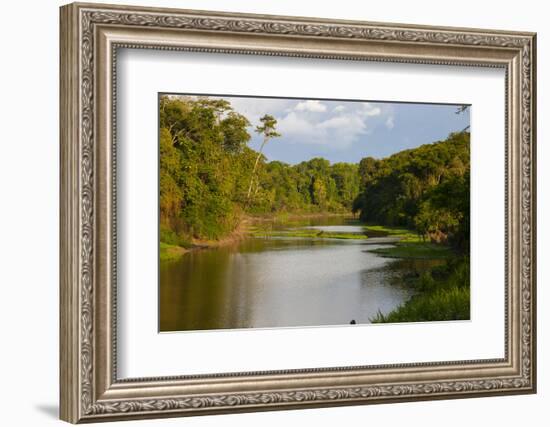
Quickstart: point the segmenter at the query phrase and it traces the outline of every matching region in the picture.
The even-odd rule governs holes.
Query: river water
[[[318,239],[287,237],[250,238],[230,246],[188,252],[176,261],[162,262],[160,266],[160,331],[179,331],[239,328],[264,328],[333,325],[349,324],[353,319],[357,323],[368,323],[379,312],[386,314],[408,299],[413,294],[403,283],[403,275],[419,273],[433,264],[428,260],[397,260],[382,257],[368,250],[388,246],[383,239],[370,239],[381,244],[370,244],[369,240]],[[364,228],[355,222],[341,217],[305,220],[297,224],[274,226],[285,230],[314,229],[340,233],[361,233]]]

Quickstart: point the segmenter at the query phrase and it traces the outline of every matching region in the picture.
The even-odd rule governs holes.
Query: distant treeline
[[[353,210],[360,213],[360,217],[363,221],[386,225],[404,226],[414,230],[433,241],[450,243],[462,252],[467,252],[469,247],[470,209],[470,132],[452,133],[445,141],[423,145],[418,148],[402,151],[391,156],[380,160],[369,157],[362,159],[359,164],[361,192],[353,204]]]
[[[337,212],[357,212],[363,221],[385,225],[405,226],[434,241],[446,241],[465,251],[469,243],[469,132],[452,133],[447,140],[400,152],[384,159],[364,158],[359,164],[339,163],[331,164],[327,159],[315,158],[293,166],[276,160],[268,163],[264,156],[247,145],[251,139],[249,119],[233,110],[229,101],[218,99],[162,96],[160,100],[160,213],[161,241],[180,245],[193,239],[220,239],[233,231],[246,214]],[[261,128],[257,127],[255,131],[264,136],[264,145],[271,136],[277,137],[275,118],[266,115]],[[278,143],[275,137],[270,144]]]
[[[176,244],[193,239],[220,239],[236,228],[244,214],[266,214],[280,212],[304,213],[321,212],[349,212],[359,191],[358,164],[333,163],[321,158],[315,158],[296,165],[289,165],[279,161],[267,162],[264,156],[260,154],[258,165],[253,168],[259,153],[246,145],[252,138],[248,130],[250,124],[247,118],[233,110],[228,101],[209,98],[165,97],[160,98],[160,210],[161,240]]]

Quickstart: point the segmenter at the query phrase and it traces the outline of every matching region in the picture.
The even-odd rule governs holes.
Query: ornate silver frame
[[[535,33],[526,33],[255,15],[89,4],[73,4],[61,7],[61,30],[60,133],[61,137],[60,302],[60,418],[71,423],[189,415],[482,396],[536,392],[535,289],[536,208],[535,165]],[[116,52],[118,47],[181,50],[339,59],[501,67],[506,71],[506,185],[506,290],[505,355],[504,359],[261,372],[184,377],[119,380],[116,373],[116,312],[115,153],[114,149],[115,125]]]

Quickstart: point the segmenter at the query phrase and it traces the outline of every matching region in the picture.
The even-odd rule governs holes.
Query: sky
[[[252,138],[248,146],[258,150],[263,138],[254,131],[261,116],[268,113],[277,119],[277,130],[282,136],[270,140],[264,148],[264,154],[269,161],[277,160],[293,164],[316,157],[323,157],[331,162],[348,162],[357,163],[365,157],[383,158],[397,152],[444,139],[452,132],[464,130],[470,123],[469,109],[460,114],[455,113],[459,105],[426,104],[355,101],[275,98],[212,96],[210,98],[223,98],[230,102],[234,110],[247,117],[252,124],[249,130]]]

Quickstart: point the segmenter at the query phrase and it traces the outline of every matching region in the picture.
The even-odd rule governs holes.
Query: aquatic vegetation
[[[325,239],[341,239],[364,240],[368,238],[365,234],[355,233],[345,233],[331,232],[319,230],[309,230],[305,229],[289,230],[266,230],[256,229],[251,233],[256,237],[275,237],[298,238]]]
[[[179,259],[183,254],[188,251],[180,246],[167,244],[163,242],[160,242],[159,251],[159,256],[161,261],[170,261]]]
[[[442,259],[447,258],[453,254],[452,250],[449,246],[431,243],[421,242],[409,242],[404,243],[400,242],[395,245],[396,246],[374,249],[370,252],[376,253],[382,256],[390,258],[406,258],[429,259]]]
[[[377,316],[370,320],[374,323],[420,322],[425,321],[470,320],[470,275],[469,258],[463,257],[449,260],[449,262],[441,266],[435,267],[418,277],[409,278],[407,285],[418,291],[408,301],[386,315],[379,312]]]

